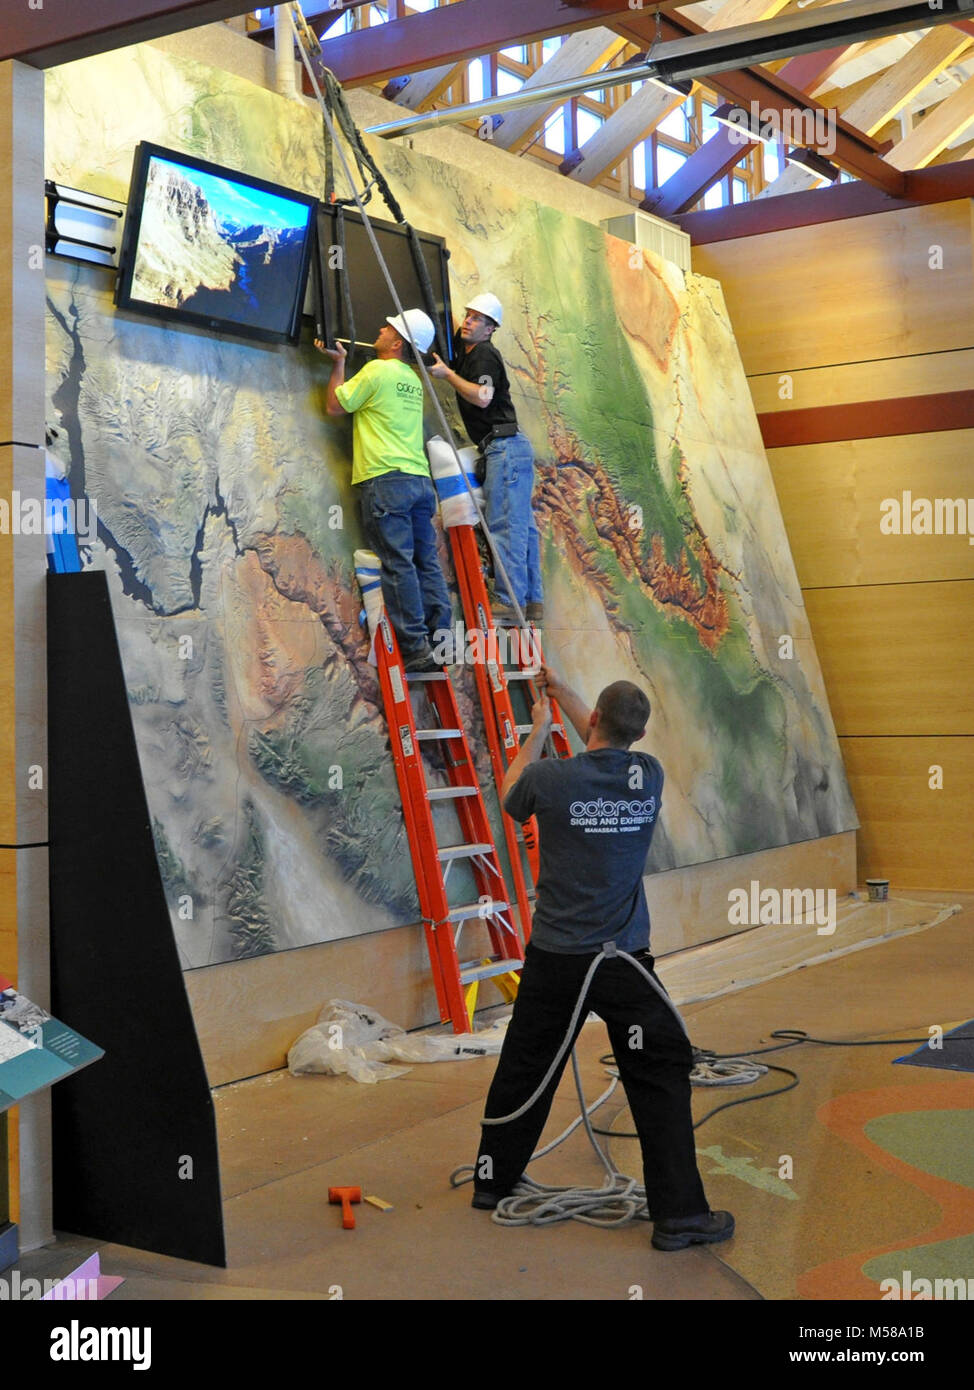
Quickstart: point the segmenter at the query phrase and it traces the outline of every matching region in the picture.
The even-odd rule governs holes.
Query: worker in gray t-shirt
[[[514,1010],[485,1107],[485,1120],[516,1113],[539,1087],[565,1039],[587,973],[607,942],[610,948],[590,979],[585,1006],[578,1010],[572,1047],[590,1009],[604,1019],[641,1145],[648,1212],[654,1223],[653,1246],[664,1251],[727,1240],[735,1229],[730,1212],[710,1212],[696,1164],[690,1103],[691,1047],[680,1022],[663,995],[633,964],[613,952],[626,951],[652,974],[648,911],[641,877],[660,808],[664,772],[655,757],[630,750],[644,735],[651,708],[645,693],[629,681],[618,681],[603,690],[593,711],[546,667],[542,692],[532,711],[533,728],[506,774],[502,789],[504,810],[519,822],[537,816],[540,839],[540,865],[535,916]],[[518,1119],[484,1127],[475,1173],[473,1206],[488,1210],[512,1192],[537,1144],[570,1049],[566,1049],[539,1098]],[[551,719],[549,693],[587,745],[583,754],[566,760],[541,759]]]

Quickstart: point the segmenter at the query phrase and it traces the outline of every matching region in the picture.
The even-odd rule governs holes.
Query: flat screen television
[[[316,274],[316,331],[332,346],[337,338],[367,351],[387,316],[395,315],[395,305],[366,231],[361,215],[353,209],[343,210],[343,230],[339,230],[337,208],[322,203],[318,213],[318,240]],[[373,216],[368,217],[404,309],[427,308],[405,227]],[[449,251],[442,237],[418,230],[417,238],[432,290],[434,324],[437,336],[433,349],[449,360],[452,356],[452,314],[448,269]],[[344,256],[335,254],[343,241]]]
[[[115,302],[121,308],[270,342],[295,342],[299,336],[307,275],[314,238],[317,198],[147,142],[136,148]]]

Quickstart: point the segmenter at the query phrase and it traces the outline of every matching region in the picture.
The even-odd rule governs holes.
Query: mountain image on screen
[[[302,260],[309,211],[305,205],[262,190],[153,158],[148,171],[131,293],[135,300],[282,333],[288,332]]]

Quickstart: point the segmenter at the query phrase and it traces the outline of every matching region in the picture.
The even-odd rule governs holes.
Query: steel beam
[[[763,109],[779,113],[804,109],[828,115],[825,109],[779,77],[757,66],[735,71],[743,60],[759,63],[834,46],[837,37],[851,43],[869,36],[891,34],[953,21],[968,0],[943,0],[943,10],[931,10],[923,0],[854,0],[817,12],[795,15],[713,34],[699,29],[681,16],[661,15],[663,42],[654,46],[656,30],[655,16],[632,14],[611,23],[616,31],[652,53],[643,63],[554,84],[548,92],[541,88],[371,127],[372,133],[393,137],[479,117],[545,99],[566,100],[595,86],[606,87],[651,77],[680,78],[715,74],[710,86],[747,109],[754,102]],[[903,192],[903,174],[879,157],[887,148],[833,116],[836,149],[826,151],[840,167],[896,196]]]
[[[70,3],[40,3],[35,9],[24,0],[16,4],[4,0],[0,42],[0,61],[15,59],[42,69],[247,13],[254,6],[246,0],[96,0],[96,4],[75,0]]]
[[[387,81],[393,77],[475,57],[509,46],[608,23],[612,18],[631,14],[627,0],[589,0],[583,5],[565,3],[561,0],[462,0],[448,6],[322,41],[323,61],[347,88]],[[652,15],[665,5],[648,4],[642,13]]]

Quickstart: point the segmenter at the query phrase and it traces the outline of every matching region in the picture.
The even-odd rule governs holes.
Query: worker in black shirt
[[[484,516],[513,592],[508,594],[499,574],[490,600],[495,624],[510,625],[517,621],[512,598],[530,623],[544,620],[538,532],[533,518],[534,458],[529,440],[519,431],[504,362],[491,340],[502,319],[502,306],[494,294],[483,293],[470,300],[460,330],[461,345],[450,368],[435,353],[430,375],[447,381],[456,390],[459,411],[469,437],[480,450],[483,466]]]

